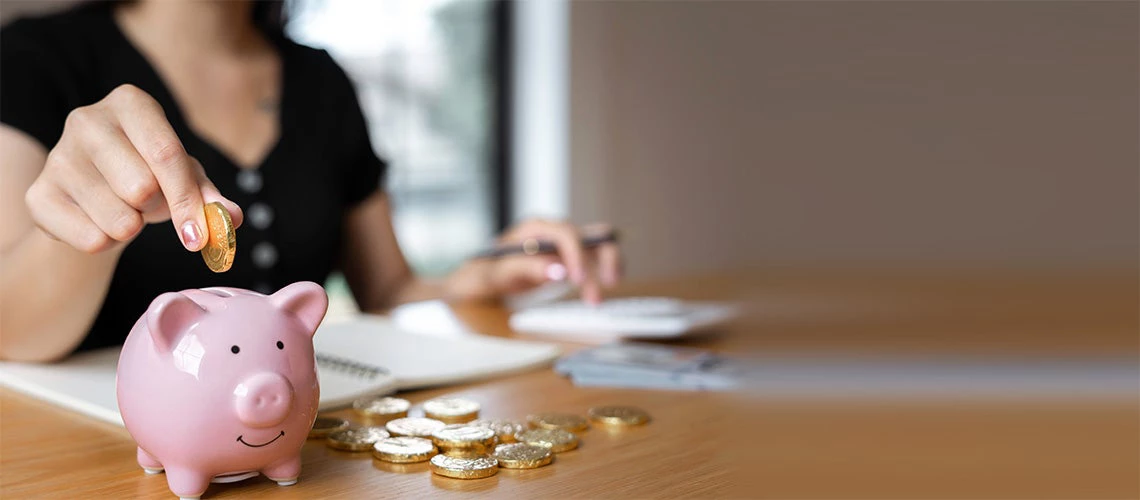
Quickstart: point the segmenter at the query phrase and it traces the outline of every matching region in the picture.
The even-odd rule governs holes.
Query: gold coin
[[[386,423],[386,429],[391,435],[396,436],[422,437],[428,438],[437,430],[448,424],[431,418],[415,417],[407,417],[392,420]]]
[[[497,445],[492,456],[498,460],[500,468],[531,469],[541,467],[550,464],[553,459],[553,454],[549,448],[521,443]]]
[[[229,270],[233,263],[236,250],[236,237],[234,227],[228,210],[219,202],[212,202],[205,205],[204,210],[207,227],[208,239],[206,244],[200,252],[207,265],[213,272],[221,273]]]
[[[432,435],[432,442],[444,453],[454,454],[461,453],[475,453],[484,454],[490,451],[494,446],[496,437],[494,431],[486,427],[471,426],[466,424],[452,424],[435,431]]]
[[[578,415],[553,413],[538,414],[530,415],[527,418],[529,425],[534,428],[549,429],[560,429],[572,432],[581,432],[587,430],[589,426],[587,419]]]
[[[373,453],[376,458],[385,462],[398,463],[413,463],[426,461],[436,454],[437,450],[430,440],[416,437],[390,437],[376,442],[373,447]]]
[[[588,411],[589,419],[595,423],[610,426],[619,426],[624,427],[642,425],[646,423],[650,420],[649,414],[645,411],[639,408],[626,406],[606,406],[592,408]]]
[[[333,432],[349,428],[349,424],[346,420],[332,417],[317,417],[308,435],[308,438],[324,438]]]
[[[442,421],[449,424],[464,423],[469,422],[477,418],[480,408],[479,403],[468,399],[452,397],[441,397],[424,402],[422,406],[426,417]]]
[[[406,417],[410,406],[410,402],[401,398],[387,397],[369,397],[356,400],[353,404],[353,408],[358,414],[371,420],[380,420],[386,422],[393,419]]]
[[[334,432],[328,435],[326,443],[330,447],[337,449],[348,451],[366,451],[372,449],[377,441],[390,437],[389,433],[383,429],[378,427],[363,427],[355,429],[346,429]]]
[[[511,443],[515,442],[515,434],[526,429],[526,426],[519,422],[511,420],[484,420],[480,419],[468,423],[468,425],[486,427],[494,431],[499,443]]]
[[[495,475],[498,471],[498,463],[496,459],[484,456],[471,458],[455,457],[443,455],[437,455],[431,458],[430,467],[433,473],[443,476],[459,479],[476,479],[489,477]]]
[[[577,437],[574,433],[560,429],[530,429],[521,432],[516,435],[516,440],[521,443],[544,447],[556,453],[567,451],[574,449],[578,446],[579,442]]]

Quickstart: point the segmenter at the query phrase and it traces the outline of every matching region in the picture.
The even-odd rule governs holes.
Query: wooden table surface
[[[370,455],[334,451],[313,440],[303,450],[303,473],[297,486],[279,487],[262,477],[228,485],[211,485],[204,498],[265,497],[285,498],[470,496],[527,497],[974,498],[1140,498],[1140,410],[1135,392],[1076,399],[1065,396],[1011,394],[1007,397],[847,397],[677,392],[578,388],[546,368],[531,372],[452,387],[401,393],[414,403],[447,393],[482,401],[485,416],[518,418],[535,411],[583,412],[596,404],[632,404],[646,409],[655,417],[650,425],[622,432],[593,429],[583,435],[581,449],[557,455],[554,465],[535,470],[501,472],[492,478],[467,481],[432,476],[424,464],[397,467],[374,460]],[[703,347],[742,356],[818,355],[923,361],[933,356],[1004,361],[1079,359],[1086,363],[1136,363],[1140,297],[1136,271],[1037,274],[1001,272],[804,271],[786,270],[745,271],[623,286],[619,295],[660,294],[696,299],[729,299],[742,303],[742,317],[716,334],[671,344]],[[60,409],[9,390],[0,390],[0,498],[171,497],[163,475],[145,476],[135,461],[135,447],[126,430]],[[503,309],[463,305],[455,310],[474,330],[492,335],[511,336]]]

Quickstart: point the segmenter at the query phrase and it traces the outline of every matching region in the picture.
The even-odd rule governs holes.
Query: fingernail
[[[182,236],[185,248],[192,251],[200,247],[202,236],[201,230],[196,223],[192,221],[187,221],[182,227]]]
[[[546,267],[545,274],[548,279],[552,281],[562,281],[566,279],[567,275],[567,271],[564,265],[557,263],[552,263]]]

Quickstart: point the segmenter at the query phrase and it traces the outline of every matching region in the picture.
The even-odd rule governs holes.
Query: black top
[[[266,34],[279,51],[282,65],[279,141],[256,169],[241,170],[232,160],[190,130],[170,92],[151,65],[117,27],[109,5],[90,5],[51,16],[14,21],[0,32],[0,121],[30,135],[50,150],[60,138],[67,114],[74,108],[95,103],[120,84],[131,83],[156,98],[189,154],[199,160],[222,194],[244,208],[245,221],[237,233],[239,246],[232,269],[217,275],[208,269],[199,254],[185,251],[170,223],[148,225],[123,252],[99,315],[81,345],[81,350],[121,343],[152,300],[164,292],[214,286],[240,287],[268,293],[301,279],[322,283],[339,262],[344,212],[380,188],[386,165],[374,153],[351,81],[325,51],[299,45],[278,34]]]

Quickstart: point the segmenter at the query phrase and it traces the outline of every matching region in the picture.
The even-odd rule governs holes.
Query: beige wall
[[[1038,2],[601,2],[571,1],[571,211],[575,220],[611,219],[625,231],[630,273],[643,276],[694,272],[759,264],[851,261],[876,264],[1066,265],[1136,264],[1138,253],[1138,65],[1137,2]]]

